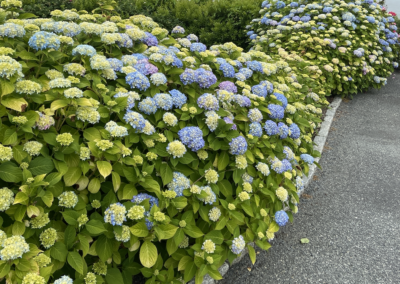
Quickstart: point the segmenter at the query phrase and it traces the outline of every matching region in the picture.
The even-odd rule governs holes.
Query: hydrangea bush
[[[297,211],[298,191],[304,188],[302,177],[319,154],[313,150],[312,133],[320,122],[321,106],[326,104],[322,71],[311,63],[280,49],[280,57],[271,57],[260,51],[244,52],[232,43],[207,48],[193,35],[186,35],[183,28],[177,27],[169,33],[147,17],[137,15],[124,20],[117,16],[106,17],[72,10],[55,10],[49,19],[15,19],[12,12],[8,14],[6,23],[0,26],[0,78],[2,123],[0,129],[0,277],[10,283],[37,284],[94,283],[130,284],[133,276],[142,273],[149,283],[183,283],[195,278],[199,284],[207,273],[215,279],[221,279],[218,269],[226,260],[233,261],[247,246],[254,262],[256,254],[251,242],[266,250],[277,231],[289,221]],[[4,8],[20,8],[20,1],[6,0],[1,3]]]
[[[248,27],[248,35],[254,46],[255,50],[265,51],[269,54],[277,54],[279,49],[282,48],[289,52],[309,59],[323,71],[326,78],[326,87],[343,96],[350,95],[372,87],[378,88],[386,84],[386,79],[398,65],[398,36],[394,18],[374,0],[360,0],[352,1],[330,0],[310,1],[312,0],[294,1],[271,0],[262,2],[261,18],[253,20]]]

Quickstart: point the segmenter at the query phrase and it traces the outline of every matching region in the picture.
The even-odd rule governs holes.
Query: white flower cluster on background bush
[[[322,70],[326,79],[325,86],[340,95],[345,96],[354,94],[371,87],[378,88],[386,84],[388,76],[398,67],[399,45],[396,22],[394,18],[375,0],[358,0],[354,1],[332,0],[325,0],[315,1],[311,0],[293,1],[270,0],[263,2],[260,12],[262,18],[254,19],[247,29],[255,50],[264,51],[270,54],[278,54],[281,47],[291,54],[297,54],[308,59]]]
[[[298,191],[304,188],[302,177],[319,154],[313,150],[312,135],[320,120],[322,106],[327,104],[323,72],[310,62],[281,49],[278,56],[270,56],[255,50],[246,53],[232,42],[208,48],[193,35],[186,35],[183,28],[177,27],[170,34],[151,19],[141,15],[123,19],[114,15],[107,16],[72,10],[54,11],[50,19],[24,19],[30,15],[15,15],[21,2],[5,0],[3,6],[8,12],[6,22],[0,26],[0,85],[1,89],[0,168],[0,277],[11,283],[37,284],[46,283],[131,283],[132,276],[140,273],[152,283],[180,283],[194,278],[199,284],[206,273],[215,279],[221,279],[218,269],[226,260],[233,261],[251,241],[263,249],[268,249],[275,233],[297,213]],[[248,246],[251,255],[255,258],[253,246]]]

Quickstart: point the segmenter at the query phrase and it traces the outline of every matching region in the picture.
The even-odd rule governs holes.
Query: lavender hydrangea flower
[[[146,36],[146,37],[141,41],[145,44],[149,46],[156,46],[158,45],[158,41],[156,37],[150,33],[149,32],[145,32]]]
[[[225,91],[231,92],[235,94],[237,93],[237,88],[235,84],[229,81],[224,81],[219,84],[219,88],[222,90],[227,90]]]
[[[232,119],[228,117],[224,117],[223,120],[228,124],[232,124],[232,127],[229,129],[233,130],[237,130],[237,128],[236,123],[235,125]]]
[[[195,80],[199,85],[202,88],[208,88],[215,84],[217,82],[217,78],[216,77],[212,72],[213,71],[208,71],[202,68],[200,68],[195,71]]]
[[[249,107],[251,106],[251,102],[249,98],[245,96],[241,95],[235,95],[234,98],[234,100],[239,106],[244,107]]]
[[[218,111],[219,109],[219,104],[218,100],[215,96],[211,94],[205,93],[198,98],[197,103],[200,108],[207,110]]]

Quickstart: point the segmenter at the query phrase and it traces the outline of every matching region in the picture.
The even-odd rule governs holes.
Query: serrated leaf
[[[105,262],[107,260],[112,256],[113,242],[112,240],[107,238],[105,235],[101,235],[97,241],[96,244],[96,252],[100,258],[101,260]]]
[[[111,174],[112,170],[112,166],[109,162],[105,161],[97,161],[97,167],[101,175],[105,178]]]
[[[17,183],[22,181],[22,170],[13,163],[11,162],[5,162],[0,165],[0,179],[1,179],[6,182],[10,182]]]
[[[141,264],[145,267],[150,268],[156,263],[158,254],[157,251],[157,249],[155,245],[149,241],[145,241],[141,246],[139,256]]]
[[[165,239],[169,239],[173,237],[178,229],[179,228],[171,224],[161,224],[154,228],[161,231],[162,232],[162,236],[159,240]]]
[[[82,275],[83,275],[84,267],[83,259],[82,258],[79,254],[78,252],[69,252],[68,255],[67,260],[69,265]]]
[[[147,236],[149,232],[145,223],[144,222],[140,222],[131,227],[130,228],[131,233],[135,236],[140,237],[145,237]]]
[[[49,173],[54,169],[54,165],[51,158],[41,157],[36,157],[29,165],[29,171],[35,176]]]
[[[93,219],[86,223],[85,227],[88,232],[93,235],[98,235],[106,231],[107,231],[104,226],[104,225],[101,221]]]
[[[65,262],[67,257],[68,251],[66,245],[62,242],[56,242],[51,248],[51,249],[50,253],[51,257],[62,262]]]

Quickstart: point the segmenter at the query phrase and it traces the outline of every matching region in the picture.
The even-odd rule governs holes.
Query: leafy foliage
[[[329,0],[317,1],[301,1],[301,3],[286,0],[284,1],[264,1],[260,13],[263,17],[254,20],[247,28],[249,36],[256,50],[262,50],[268,53],[278,53],[279,48],[283,48],[289,52],[298,54],[308,58],[323,71],[327,80],[326,84],[335,93],[345,96],[357,93],[370,87],[379,88],[387,83],[386,78],[398,67],[397,56],[399,51],[397,29],[394,18],[388,14],[376,0],[351,1],[333,1]]]
[[[260,51],[245,52],[232,43],[208,47],[197,42],[194,35],[186,36],[184,28],[176,28],[170,35],[149,17],[135,16],[125,19],[114,15],[113,1],[103,1],[99,10],[105,14],[87,14],[69,10],[51,12],[53,18],[23,19],[31,16],[8,13],[6,23],[1,26],[0,57],[1,118],[0,137],[0,201],[1,275],[9,283],[73,283],[121,283],[130,284],[133,275],[142,274],[149,283],[180,283],[194,279],[200,284],[206,272],[215,279],[221,279],[218,269],[226,260],[233,261],[251,241],[266,251],[275,233],[297,213],[298,193],[303,187],[302,177],[319,154],[313,148],[311,136],[320,122],[321,106],[328,104],[324,97],[330,90],[325,88],[322,70],[299,57],[280,50],[280,57],[271,57]],[[254,249],[249,248],[254,263],[256,255]]]

